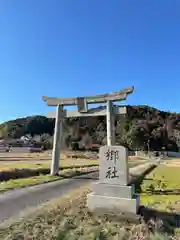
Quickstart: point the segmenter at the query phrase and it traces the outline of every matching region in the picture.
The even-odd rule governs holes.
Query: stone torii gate
[[[50,112],[48,115],[49,118],[56,118],[55,125],[54,137],[53,146],[52,156],[51,169],[51,175],[58,175],[59,171],[60,151],[63,131],[62,126],[62,122],[64,118],[77,117],[97,116],[101,116],[106,115],[107,127],[107,146],[116,145],[115,135],[114,116],[117,114],[126,115],[126,107],[120,106],[114,106],[112,101],[121,101],[126,100],[128,94],[133,93],[135,87],[129,87],[131,88],[124,89],[118,92],[103,94],[99,95],[82,97],[70,98],[56,98],[43,96],[43,100],[47,103],[48,106],[56,106],[56,112]],[[106,103],[106,109],[88,109],[88,104],[96,104],[98,103]],[[65,106],[71,106],[73,105],[77,105],[78,110],[74,111],[68,111],[62,108]]]

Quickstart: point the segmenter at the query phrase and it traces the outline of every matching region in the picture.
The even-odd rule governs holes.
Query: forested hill
[[[126,117],[116,116],[116,138],[119,143],[124,145],[131,149],[145,149],[149,148],[155,150],[161,150],[163,147],[170,150],[178,150],[178,146],[180,146],[180,114],[161,111],[148,106],[127,106],[128,112]],[[63,124],[64,146],[69,146],[74,141],[79,141],[84,139],[86,145],[89,141],[96,144],[105,144],[106,140],[106,122],[105,117],[99,116],[101,117],[90,117],[66,119]],[[27,134],[33,136],[41,135],[41,141],[51,139],[51,142],[54,128],[54,119],[49,119],[43,116],[30,116],[32,117],[21,118],[11,121],[6,122],[0,125],[0,139],[18,138]]]

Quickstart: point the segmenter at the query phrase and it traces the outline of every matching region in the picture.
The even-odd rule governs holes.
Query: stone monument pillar
[[[134,192],[134,186],[128,186],[129,180],[128,155],[126,147],[120,146],[103,146],[100,148],[99,161],[99,182],[93,183],[92,188],[92,192],[87,197],[87,203],[88,207],[91,211],[102,210],[107,213],[115,213],[119,212],[124,213],[131,213],[136,214],[138,210],[139,206],[139,197],[136,196]]]

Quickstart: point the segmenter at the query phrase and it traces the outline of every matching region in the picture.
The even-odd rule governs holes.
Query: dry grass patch
[[[129,160],[138,160],[141,159],[137,156],[129,156]]]
[[[172,160],[164,162],[164,164],[170,167],[180,167],[180,161],[178,160]]]
[[[16,240],[21,239],[57,239],[54,237],[57,237],[59,232],[60,223],[64,218],[65,213],[72,208],[76,208],[80,204],[83,197],[89,192],[90,192],[89,188],[89,184],[88,186],[79,188],[78,190],[75,190],[68,195],[55,200],[49,202],[49,203],[45,204],[34,211],[26,217],[22,219],[18,222],[6,228],[0,228],[0,239],[12,239]]]
[[[89,185],[84,186],[75,190],[67,195],[43,205],[30,214],[20,220],[16,223],[4,228],[0,228],[0,239],[7,240],[30,240],[34,239],[43,240],[100,240],[110,239],[115,240],[134,240],[171,240],[180,240],[180,233],[170,222],[170,213],[174,216],[178,208],[174,209],[165,207],[164,212],[160,212],[165,201],[165,198],[172,205],[175,199],[173,194],[167,195],[160,195],[151,188],[151,193],[144,185],[155,184],[161,180],[162,180],[166,183],[166,189],[170,190],[172,187],[178,189],[174,184],[175,183],[180,172],[176,169],[161,165],[148,175],[141,186],[145,187],[140,200],[147,205],[157,210],[153,212],[152,219],[150,215],[148,221],[142,219],[141,223],[134,224],[126,221],[120,221],[117,215],[110,219],[106,216],[100,217],[90,212],[86,206],[86,196],[91,190]],[[178,184],[180,183],[180,179],[178,177]],[[165,214],[163,219],[161,214]],[[165,188],[163,184],[161,187]]]
[[[138,224],[133,224],[126,222],[120,222],[116,217],[110,220],[107,216],[99,217],[88,210],[86,206],[86,196],[90,191],[90,185],[86,185],[70,193],[70,194],[50,202],[44,205],[34,212],[33,212],[18,222],[0,230],[0,239],[7,240],[21,240],[19,239],[28,240],[32,239],[45,240],[90,240],[106,240],[104,239],[124,240],[128,239],[135,240],[157,240],[166,239],[165,237],[157,233],[152,234],[151,228],[143,222]]]

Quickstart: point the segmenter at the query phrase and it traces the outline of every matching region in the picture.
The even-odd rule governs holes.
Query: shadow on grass
[[[29,156],[26,157],[22,156],[15,158],[17,157],[12,157],[2,156],[4,157],[0,156],[0,162],[15,162],[13,161],[18,162],[20,161],[21,163],[22,159],[25,160],[23,159],[28,159],[29,161],[29,159],[33,161],[37,161],[37,159],[33,159],[33,157],[27,157]],[[38,160],[39,162],[39,159]]]
[[[153,165],[151,166],[139,176],[132,174],[131,175],[132,178],[129,184],[130,185],[134,184],[135,188],[135,192],[138,194],[139,193],[141,193],[141,185],[146,175],[148,174],[157,167],[157,165]]]
[[[8,164],[13,163],[11,164],[18,163],[16,164],[23,163],[21,164],[25,163],[29,164],[30,163],[42,162],[40,161],[49,163],[50,159],[46,158],[40,158],[36,159],[28,158],[30,159],[25,158],[21,159],[14,159],[16,158],[12,159],[0,160],[0,163],[4,163],[2,164],[6,163]]]
[[[35,176],[44,175],[50,174],[50,169],[48,168],[41,168],[37,169],[15,169],[7,171],[1,171],[0,174],[0,182],[3,181],[7,181],[11,179],[15,179],[26,178]],[[85,168],[98,166],[95,164],[89,164],[91,165],[80,166],[80,165],[60,167],[60,170],[70,169],[74,168],[72,169]]]
[[[151,181],[155,179],[151,178],[146,178],[145,176],[144,180],[146,180]]]
[[[139,210],[139,213],[142,218],[146,224],[148,228],[151,232],[155,232],[165,233],[169,234],[174,235],[175,231],[175,228],[180,228],[180,214],[167,212],[163,211],[159,211],[154,209],[141,206]]]
[[[145,174],[146,175],[153,170],[156,166],[152,165],[154,166],[152,166],[146,170],[143,174],[144,175],[139,176],[141,177],[139,178],[138,175],[135,175],[131,174],[132,179],[131,180],[129,184],[128,185],[134,184],[136,185],[137,183],[138,187],[137,188],[139,187],[139,183],[140,185],[144,179]],[[95,171],[95,174],[87,176],[81,176],[80,178],[86,179],[99,180],[99,171]],[[141,182],[139,182],[139,179],[140,179],[142,178]],[[135,182],[137,181],[138,183]],[[137,193],[139,193],[138,191]]]
[[[147,227],[152,233],[157,232],[170,235],[174,235],[175,233],[175,228],[180,228],[180,214],[179,214],[172,212],[161,211],[143,206],[140,206],[139,210],[139,214],[141,218],[145,223]],[[131,184],[134,184],[136,193],[141,193],[141,185],[144,179],[145,180],[153,180],[153,179],[146,177],[148,178],[144,177],[149,173],[155,168],[156,168],[156,165],[153,166],[146,170],[146,172],[138,178],[136,177],[133,182],[133,178]],[[162,195],[175,194],[180,194],[180,189],[176,190],[172,189],[167,189],[169,190],[154,190],[149,192],[150,195],[157,195],[164,194]]]
[[[168,189],[166,190],[159,190],[147,191],[145,192],[149,195],[180,195],[180,189]]]
[[[142,229],[149,231],[146,233],[156,234],[154,233],[159,233],[164,236],[164,235],[168,236],[167,235],[171,236],[175,235],[175,229],[180,227],[180,215],[175,213],[169,213],[164,211],[160,211],[142,206],[141,205],[138,214],[118,212],[118,210],[114,209],[115,210],[111,209],[111,212],[106,212],[106,209],[96,209],[96,215],[97,215],[104,219],[108,221],[116,222],[118,225],[122,225],[126,227],[131,226],[133,224],[137,225],[141,224]],[[160,238],[163,239],[167,239],[167,238]],[[169,238],[168,239],[172,239],[173,238]],[[142,238],[145,239],[147,238]]]
[[[74,178],[79,179],[86,179],[95,180],[99,180],[99,170],[95,170],[93,171],[86,174],[88,175],[84,175],[80,176],[82,175],[76,176],[78,175],[74,176]]]

